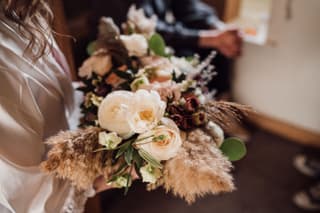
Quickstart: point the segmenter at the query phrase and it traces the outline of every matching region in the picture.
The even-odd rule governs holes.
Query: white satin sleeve
[[[93,195],[92,191],[77,191],[67,181],[42,173],[38,167],[39,163],[43,160],[46,153],[46,148],[43,142],[44,130],[45,122],[51,122],[45,119],[38,101],[43,101],[49,103],[55,100],[41,86],[36,80],[15,70],[11,70],[4,67],[0,64],[0,164],[0,212],[24,213],[63,212],[83,212],[85,203],[88,197]],[[52,121],[59,125],[64,117]],[[56,110],[52,107],[52,114]]]

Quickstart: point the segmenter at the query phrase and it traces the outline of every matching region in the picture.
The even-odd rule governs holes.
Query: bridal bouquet
[[[84,92],[84,100],[81,106],[83,116],[81,120],[81,130],[63,132],[49,139],[47,143],[52,146],[46,161],[42,163],[43,170],[69,180],[79,189],[88,189],[97,177],[104,176],[106,183],[127,190],[132,185],[132,175],[135,171],[143,182],[147,183],[147,188],[151,190],[161,186],[186,200],[189,204],[194,201],[196,197],[209,193],[229,192],[234,189],[233,179],[230,173],[232,166],[231,161],[240,160],[245,154],[246,150],[244,144],[236,138],[224,139],[223,128],[227,128],[229,123],[239,119],[248,108],[234,103],[213,101],[212,96],[208,91],[206,87],[207,82],[213,77],[213,68],[210,63],[215,54],[213,53],[201,63],[198,57],[175,57],[172,50],[166,46],[162,37],[155,31],[156,17],[147,18],[141,10],[131,7],[128,14],[128,20],[123,26],[122,34],[111,18],[102,18],[100,22],[98,39],[89,46],[88,50],[91,55],[83,64],[78,72],[83,84],[79,89]]]

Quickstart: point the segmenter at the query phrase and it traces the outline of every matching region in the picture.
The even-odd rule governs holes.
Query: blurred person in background
[[[172,46],[175,50],[178,56],[191,56],[196,53],[200,54],[201,58],[205,57],[213,50],[217,50],[218,54],[213,62],[218,73],[209,85],[210,89],[216,89],[220,95],[230,90],[230,72],[231,60],[241,54],[241,48],[242,40],[237,29],[226,29],[223,23],[218,18],[214,9],[199,0],[185,0],[183,1],[175,0],[92,0],[94,16],[93,21],[96,26],[101,16],[111,16],[119,27],[126,20],[126,16],[130,6],[134,4],[139,8],[143,8],[145,12],[148,16],[156,15],[158,17],[157,30],[164,38],[168,45]]]
[[[82,212],[87,198],[95,193],[108,188],[103,178],[98,178],[93,185],[92,190],[84,191],[75,190],[68,181],[56,178],[52,175],[46,175],[40,171],[39,164],[45,159],[48,148],[44,142],[47,138],[56,134],[60,131],[68,129],[66,110],[71,114],[73,107],[73,90],[69,74],[69,69],[64,56],[56,44],[49,24],[53,18],[53,14],[47,2],[43,0],[0,0],[0,115],[1,119],[0,124],[0,213],[12,212]]]
[[[301,173],[306,176],[314,179],[315,183],[301,191],[295,194],[293,198],[294,203],[300,208],[305,210],[314,211],[320,211],[320,161],[319,152],[313,152],[307,152],[300,154],[297,155],[294,159],[293,163],[296,169]]]

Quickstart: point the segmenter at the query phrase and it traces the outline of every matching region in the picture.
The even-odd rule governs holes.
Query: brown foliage
[[[236,103],[231,102],[219,101],[209,101],[205,106],[205,110],[209,119],[218,125],[223,129],[227,131],[231,124],[233,124],[236,122],[240,122],[242,118],[246,116],[249,113],[253,111],[251,107],[244,105]]]

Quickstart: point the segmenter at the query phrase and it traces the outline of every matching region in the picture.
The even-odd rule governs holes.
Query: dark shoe
[[[311,157],[311,156],[303,154],[299,154],[298,156],[297,154],[293,160],[293,164],[296,169],[303,174],[310,177],[316,178],[320,178],[320,158]]]
[[[302,209],[312,211],[320,211],[320,182],[318,182],[318,183],[312,186],[309,189],[296,193],[293,198],[293,203],[294,201],[295,205]]]

